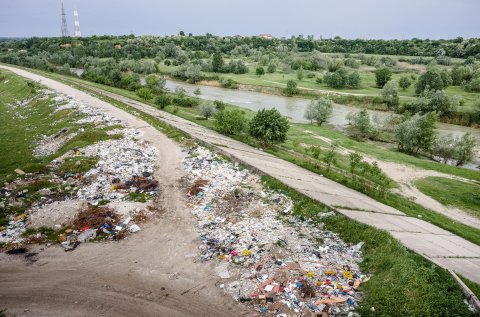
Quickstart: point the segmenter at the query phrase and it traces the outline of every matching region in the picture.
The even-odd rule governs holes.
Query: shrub
[[[411,81],[409,77],[404,75],[400,78],[399,83],[400,88],[404,91],[410,87],[411,83]]]
[[[381,67],[383,68],[378,68],[375,73],[376,81],[376,85],[381,88],[391,79],[392,74],[391,70],[385,67]]]
[[[198,107],[198,109],[199,113],[207,119],[212,116],[218,111],[212,102],[202,102]]]
[[[213,103],[218,111],[221,111],[225,110],[226,106],[226,104],[222,101],[218,100],[214,100],[214,102]]]
[[[286,139],[286,135],[289,128],[289,124],[287,119],[280,114],[275,108],[269,110],[265,109],[258,111],[251,121],[249,125],[249,133],[260,142],[262,146],[268,146],[272,144],[277,143],[284,142]]]
[[[265,71],[263,67],[261,66],[260,66],[256,68],[256,75],[261,76],[265,74]]]
[[[172,99],[169,95],[163,94],[158,96],[157,96],[154,101],[154,103],[160,107],[160,109],[163,109],[172,103]]]
[[[148,88],[145,87],[138,89],[136,93],[139,97],[145,100],[149,100],[153,98],[153,96],[151,90]]]
[[[289,80],[288,79],[287,84],[285,91],[285,94],[288,96],[292,96],[298,94],[297,83],[297,82],[293,80]]]
[[[349,128],[349,134],[353,137],[357,139],[374,138],[378,134],[378,130],[371,121],[369,113],[365,108],[357,112],[352,112],[347,115],[347,119],[349,122],[350,127]]]
[[[215,126],[221,133],[229,135],[235,135],[239,134],[245,130],[247,124],[246,120],[244,116],[244,112],[238,109],[234,109],[232,110],[224,111],[220,111],[215,114]]]
[[[222,77],[219,79],[219,83],[221,87],[226,88],[233,89],[237,89],[238,87],[238,83],[233,80],[234,79]]]

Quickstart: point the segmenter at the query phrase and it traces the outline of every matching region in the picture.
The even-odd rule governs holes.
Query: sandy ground
[[[112,116],[124,121],[128,127],[138,128],[144,132],[143,138],[159,149],[158,167],[154,175],[160,184],[160,194],[157,204],[158,214],[152,222],[142,226],[142,231],[120,242],[87,243],[66,254],[60,246],[32,248],[29,252],[38,254],[33,256],[0,254],[0,308],[4,307],[17,316],[233,316],[246,314],[244,309],[229,296],[224,294],[215,284],[219,279],[214,272],[212,264],[195,263],[199,235],[193,230],[193,219],[184,204],[184,192],[179,182],[183,174],[182,162],[183,154],[179,146],[162,134],[135,117],[112,106],[75,89],[52,81],[42,80],[43,84],[103,110]]]
[[[431,197],[424,194],[414,186],[415,181],[431,176],[443,177],[468,182],[469,180],[451,175],[429,170],[424,170],[407,165],[393,162],[382,161],[367,155],[363,155],[365,161],[371,163],[375,161],[385,174],[400,185],[396,192],[414,201],[424,207],[432,210],[469,226],[480,229],[480,219],[472,215],[461,209],[444,205]],[[342,147],[338,147],[337,151],[344,155],[348,155],[354,151]],[[332,140],[328,138],[320,136],[314,136],[329,144],[332,144]]]

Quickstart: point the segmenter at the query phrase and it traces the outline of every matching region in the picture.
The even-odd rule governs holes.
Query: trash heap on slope
[[[152,200],[158,193],[158,183],[153,177],[157,154],[157,149],[139,140],[142,132],[137,129],[127,129],[120,120],[115,119],[95,108],[75,100],[68,96],[51,91],[43,91],[43,99],[51,98],[53,102],[53,112],[69,109],[82,116],[76,123],[81,125],[93,123],[98,128],[118,125],[115,130],[111,130],[106,133],[120,135],[122,138],[103,141],[81,148],[75,148],[50,163],[50,173],[42,175],[25,173],[19,170],[17,179],[0,189],[0,208],[16,207],[24,205],[34,194],[42,196],[30,206],[26,213],[16,217],[11,214],[8,225],[0,227],[0,243],[19,244],[25,241],[23,235],[28,228],[34,227],[28,216],[35,215],[42,220],[42,226],[59,229],[70,225],[74,217],[71,214],[76,201],[84,201],[93,206],[108,203],[108,208],[112,209],[110,215],[116,214],[116,217],[107,217],[103,223],[73,227],[58,237],[68,251],[80,242],[92,239],[99,235],[105,235],[114,240],[128,232],[135,232],[140,230],[138,223],[145,221],[150,213],[149,207]],[[51,136],[45,136],[38,142],[34,154],[40,156],[51,155],[78,133],[65,128]],[[98,163],[86,173],[77,173],[58,174],[55,169],[66,160],[77,156],[88,157],[98,157]],[[52,184],[52,188],[44,188],[36,192],[24,192],[13,194],[19,188],[38,182],[45,178]],[[86,213],[93,217],[101,217],[101,208],[85,208],[75,211],[80,214]],[[68,209],[71,217],[58,217],[59,212],[63,214],[65,210],[57,205],[62,201],[72,203],[60,205]],[[27,106],[30,100],[15,103],[11,108]],[[68,219],[70,223],[59,222]],[[81,127],[78,132],[84,132]],[[115,208],[122,208],[120,212]]]
[[[201,241],[199,261],[213,261],[217,264],[216,271],[222,281],[219,285],[238,301],[250,306],[259,314],[278,316],[302,316],[352,314],[360,295],[357,291],[360,284],[369,279],[359,271],[358,262],[362,260],[361,245],[347,245],[334,233],[324,230],[310,221],[299,222],[291,213],[293,203],[288,197],[272,192],[264,191],[258,177],[235,163],[228,162],[205,148],[197,147],[189,150],[189,155],[184,161],[184,165],[190,185],[188,193],[189,207],[198,220],[196,227],[199,232]]]

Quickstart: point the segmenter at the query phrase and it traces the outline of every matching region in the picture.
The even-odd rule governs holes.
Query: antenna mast
[[[75,37],[81,37],[80,25],[79,20],[79,16],[78,11],[75,5],[74,12],[74,33]]]
[[[62,24],[61,29],[62,37],[68,37],[68,30],[67,25],[66,16],[63,3],[62,1],[61,17],[62,15]]]

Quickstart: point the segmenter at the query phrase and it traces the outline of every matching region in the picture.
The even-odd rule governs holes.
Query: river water
[[[219,100],[255,111],[265,108],[275,108],[283,115],[295,122],[308,122],[304,117],[304,112],[310,101],[308,99],[266,94],[257,92],[222,88],[218,87],[194,85],[178,81],[167,80],[166,87],[173,92],[177,87],[183,87],[189,95],[193,95],[194,90],[200,88],[201,94],[196,97],[208,100]],[[457,125],[442,123],[437,123],[437,130],[439,135],[445,135],[450,134],[455,137],[461,137],[466,133],[470,133],[476,138],[477,144],[477,150],[480,143],[480,129],[473,128]],[[329,123],[340,129],[349,123],[346,117],[348,113],[359,110],[359,108],[339,104],[335,104],[333,110]],[[370,114],[374,115],[381,121],[387,118],[392,113],[372,110],[368,110]],[[474,168],[480,165],[480,151],[477,151],[473,164],[470,164],[464,167]],[[72,69],[73,72],[80,76],[84,69]],[[142,84],[145,84],[145,79],[141,78]]]
[[[166,87],[173,92],[177,87],[183,87],[189,95],[193,95],[195,89],[200,88],[201,92],[197,97],[208,100],[219,100],[255,111],[265,108],[275,108],[283,115],[295,122],[308,122],[304,117],[305,110],[310,101],[308,99],[266,94],[257,92],[222,88],[218,87],[193,85],[183,82],[167,80]],[[445,135],[450,134],[456,137],[460,137],[468,132],[474,136],[477,141],[477,145],[480,145],[480,129],[443,123],[437,123],[437,130],[439,135]],[[349,122],[346,118],[348,113],[359,110],[359,108],[339,104],[335,104],[333,110],[329,123],[341,129]],[[374,115],[382,121],[392,114],[391,113],[380,111],[368,110],[370,114]],[[480,153],[477,151],[473,164],[469,164],[464,167],[474,168],[480,165]]]

